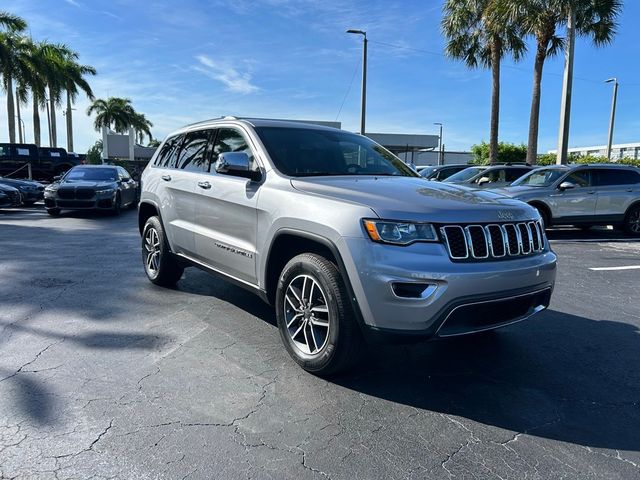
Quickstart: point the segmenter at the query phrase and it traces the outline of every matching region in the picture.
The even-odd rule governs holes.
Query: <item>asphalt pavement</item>
[[[287,355],[280,341],[273,310],[252,294],[195,269],[188,269],[176,289],[158,288],[147,281],[142,268],[135,210],[117,217],[91,213],[67,213],[52,219],[40,208],[0,211],[0,478],[247,479],[384,479],[465,478],[538,479],[561,478],[640,478],[640,269],[615,269],[640,265],[640,244],[607,229],[583,232],[569,228],[549,233],[560,260],[557,283],[550,309],[533,319],[490,334],[405,346],[374,347],[359,370],[327,380],[303,372]]]

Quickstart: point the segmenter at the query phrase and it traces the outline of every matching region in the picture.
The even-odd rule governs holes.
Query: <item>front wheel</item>
[[[162,224],[157,216],[153,216],[148,219],[144,227],[142,237],[142,258],[146,275],[152,283],[162,286],[172,286],[176,284],[182,276],[184,269],[176,260],[170,251],[166,238]]]
[[[630,235],[635,237],[640,236],[640,205],[634,205],[627,213],[625,219],[624,228],[626,232]]]
[[[118,216],[121,212],[122,208],[122,201],[120,193],[117,193],[115,201],[113,206],[112,213],[114,216]]]
[[[289,354],[303,369],[318,375],[328,375],[346,370],[355,364],[361,353],[363,340],[354,316],[343,278],[335,265],[320,255],[306,253],[296,256],[287,263],[282,272],[278,283],[276,295],[276,311],[279,331],[284,344]]]

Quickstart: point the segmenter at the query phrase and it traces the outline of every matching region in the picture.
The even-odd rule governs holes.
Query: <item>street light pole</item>
[[[608,161],[611,161],[611,156],[613,136],[614,127],[617,101],[618,83],[617,78],[613,77],[605,81],[605,83],[613,83],[613,94],[611,112],[608,137],[607,156]]]
[[[443,142],[442,144],[443,136],[443,125],[444,124],[437,122],[433,124],[439,126],[439,150],[438,161],[438,165],[442,165],[443,161]]]
[[[365,31],[356,29],[350,29],[345,32],[347,33],[363,35],[363,52],[362,75],[361,103],[360,135],[365,135],[366,102],[366,94],[367,72],[367,46],[368,42]]]

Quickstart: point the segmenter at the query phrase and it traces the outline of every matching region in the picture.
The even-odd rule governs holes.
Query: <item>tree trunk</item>
[[[67,138],[67,152],[73,152],[73,137],[72,114],[72,105],[70,96],[67,90],[67,105],[66,116]]]
[[[49,95],[50,112],[51,126],[51,147],[57,147],[57,137],[56,118],[55,109],[56,107],[55,102],[50,88]]]
[[[527,153],[526,162],[534,166],[537,162],[537,154],[541,93],[541,86],[544,63],[546,58],[547,47],[546,43],[538,42],[536,55],[534,65],[534,70],[532,96]]]
[[[500,64],[501,40],[494,37],[491,53],[492,85],[492,94],[491,117],[490,130],[489,153],[489,158],[490,164],[495,164],[498,160],[498,141],[500,97]]]
[[[6,74],[5,78],[7,94],[7,112],[8,118],[9,140],[10,143],[15,143],[15,112],[14,101],[13,86],[12,77]]]
[[[33,115],[34,137],[34,142],[39,148],[41,145],[41,132],[40,127],[39,104],[39,100],[36,94],[34,93],[32,94],[33,108]]]
[[[16,90],[16,111],[17,117],[18,123],[17,121],[19,143],[23,143],[27,139],[23,138],[23,134],[25,134],[21,125],[22,123],[20,107],[20,97],[19,97],[17,89]]]

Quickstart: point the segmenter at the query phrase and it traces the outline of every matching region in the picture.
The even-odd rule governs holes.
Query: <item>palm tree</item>
[[[31,93],[32,98],[33,114],[34,143],[39,147],[41,143],[40,110],[46,107],[47,81],[46,75],[47,67],[47,57],[46,53],[50,45],[46,42],[30,43],[28,58],[28,67],[25,80]]]
[[[25,41],[17,34],[26,28],[26,22],[21,18],[3,11],[0,11],[0,50],[0,75],[2,75],[2,85],[7,93],[7,109],[9,132],[9,139],[11,143],[15,142],[15,117],[13,87],[13,80],[20,75],[24,67],[23,60],[25,49]]]
[[[125,133],[133,123],[135,112],[131,104],[131,100],[126,98],[111,97],[106,100],[100,99],[96,99],[87,110],[87,115],[96,114],[94,123],[94,127],[98,132],[103,127],[112,128],[119,133]]]
[[[148,120],[144,114],[138,113],[136,112],[133,118],[132,125],[136,135],[136,138],[141,145],[144,141],[144,137],[148,136],[150,143],[153,139],[153,137],[150,130],[153,125],[153,123]]]
[[[50,130],[50,145],[57,148],[57,132],[56,109],[61,103],[62,95],[67,85],[67,72],[69,61],[76,61],[79,55],[64,44],[54,44],[46,43],[43,45],[44,75],[46,81],[49,98]]]
[[[498,140],[501,60],[509,54],[518,61],[527,50],[519,28],[507,15],[509,0],[446,0],[443,9],[442,29],[447,39],[446,54],[452,58],[464,60],[469,68],[490,68],[492,72],[492,95],[489,160],[493,163],[497,162]]]
[[[83,76],[88,75],[95,75],[96,71],[93,67],[79,64],[75,61],[76,56],[71,55],[66,58],[62,66],[62,70],[64,74],[63,86],[66,91],[66,100],[67,106],[66,110],[67,142],[67,151],[73,152],[73,135],[72,112],[72,104],[77,97],[79,92],[78,88],[84,92],[92,101],[94,97],[92,90],[88,83]]]
[[[536,41],[536,53],[535,57],[527,155],[527,163],[535,164],[537,159],[537,150],[542,77],[545,60],[556,55],[564,49],[564,38],[558,34],[558,30],[566,24],[570,8],[574,8],[576,12],[576,31],[578,35],[590,37],[596,46],[601,46],[610,43],[615,35],[617,26],[616,19],[622,10],[622,2],[615,0],[590,0],[578,2],[574,0],[521,0],[509,2],[510,20],[518,23],[526,34],[532,35]]]

